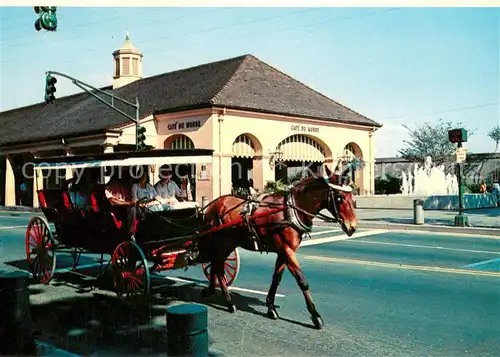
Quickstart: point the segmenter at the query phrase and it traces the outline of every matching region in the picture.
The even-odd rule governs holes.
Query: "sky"
[[[32,7],[2,7],[0,17],[0,111],[43,102],[45,73],[48,69],[68,74],[96,87],[111,85],[113,68],[112,52],[122,46],[128,29],[133,44],[144,54],[143,67],[144,77],[246,54],[251,54],[340,103],[382,124],[375,136],[375,154],[376,158],[396,156],[409,136],[403,124],[415,130],[425,122],[450,121],[475,131],[466,146],[470,152],[492,152],[496,143],[486,135],[493,127],[500,124],[500,72],[499,67],[500,8],[253,8],[167,7],[151,8],[129,7],[57,7],[58,27],[56,32],[35,31],[33,24],[37,16]],[[68,80],[59,78],[56,97],[81,92]]]

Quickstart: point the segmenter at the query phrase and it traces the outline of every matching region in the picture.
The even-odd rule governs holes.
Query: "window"
[[[138,75],[139,73],[138,64],[138,60],[137,58],[133,58],[132,61],[132,65],[133,75]]]
[[[125,75],[129,75],[130,73],[130,58],[128,57],[123,57],[123,74]]]
[[[120,62],[119,58],[116,58],[115,61],[115,77],[119,77],[120,75]]]

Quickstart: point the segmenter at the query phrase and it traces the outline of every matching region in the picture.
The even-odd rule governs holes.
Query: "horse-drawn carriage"
[[[226,195],[217,198],[204,207],[195,207],[154,212],[137,205],[137,210],[145,212],[135,223],[136,228],[133,234],[123,228],[123,219],[106,198],[103,185],[95,185],[87,194],[89,204],[79,207],[73,203],[72,190],[65,188],[48,188],[37,191],[41,208],[45,216],[35,216],[30,220],[26,235],[26,252],[32,274],[41,282],[47,284],[53,276],[56,263],[56,252],[67,252],[73,255],[75,271],[81,253],[101,254],[101,277],[103,255],[110,255],[111,259],[106,267],[111,267],[115,290],[118,296],[146,297],[151,291],[151,275],[158,272],[201,264],[204,272],[210,283],[204,295],[213,295],[217,286],[221,289],[230,312],[235,312],[228,289],[237,277],[240,265],[238,247],[252,251],[267,251],[277,255],[273,276],[266,301],[268,318],[278,319],[274,300],[285,266],[291,272],[303,293],[315,327],[322,328],[323,322],[313,303],[308,284],[295,254],[304,236],[312,229],[313,218],[319,216],[339,223],[345,233],[350,236],[355,232],[357,224],[351,189],[347,184],[349,165],[343,172],[333,173],[325,165],[325,175],[310,175],[291,187],[288,192],[262,194],[252,197],[241,197]],[[42,169],[80,169],[171,164],[209,164],[212,160],[212,150],[193,149],[189,150],[155,150],[144,152],[129,152],[97,155],[93,157],[78,156],[36,159],[35,170],[39,174]],[[320,214],[323,209],[329,210],[333,218]],[[53,223],[54,231],[49,226],[49,222]]]
[[[112,207],[105,195],[105,178],[111,170],[147,167],[153,172],[162,164],[175,165],[210,164],[212,159],[212,150],[194,149],[190,150],[157,150],[142,152],[122,152],[88,156],[70,156],[35,159],[34,168],[37,184],[42,177],[61,173],[57,170],[73,170],[72,175],[78,180],[84,181],[96,175],[85,175],[85,170],[94,170],[99,176],[97,182],[85,182],[69,187],[62,183],[56,187],[37,189],[39,204],[44,215],[31,217],[26,234],[26,252],[31,272],[36,280],[45,284],[50,283],[56,268],[56,253],[71,253],[73,260],[73,272],[77,272],[81,254],[101,254],[99,278],[104,273],[104,255],[112,256],[105,269],[111,268],[115,291],[118,296],[130,297],[147,296],[151,290],[151,275],[158,272],[201,264],[205,275],[209,278],[210,262],[199,245],[199,238],[206,227],[201,206],[193,202],[186,204],[180,201],[179,208],[158,212],[152,212],[142,204],[148,200],[139,200],[136,207],[138,215],[134,224],[136,228],[133,234],[125,228],[126,213],[119,207]],[[229,287],[235,280],[239,269],[239,255],[236,249],[229,253],[225,263],[225,281]],[[66,175],[61,175],[63,182]]]

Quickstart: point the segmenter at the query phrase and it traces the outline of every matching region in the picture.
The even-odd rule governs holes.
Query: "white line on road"
[[[17,229],[18,228],[25,228],[28,226],[26,225],[18,225],[16,226],[12,226],[0,227],[0,230]]]
[[[435,249],[444,250],[457,251],[475,253],[480,253],[495,254],[500,255],[500,252],[496,251],[497,252],[489,251],[475,250],[455,248],[450,248],[439,246],[434,246],[418,245],[398,243],[384,242],[371,241],[361,240],[355,240],[355,242],[361,243],[376,244],[385,245],[398,246],[418,248]]]
[[[267,295],[267,292],[265,292],[257,290],[243,288],[230,286],[228,289],[230,290],[234,290],[244,292],[257,294],[262,295]],[[198,283],[194,281],[189,280],[176,277],[166,276],[164,276],[168,279],[170,279],[175,281],[194,284],[200,286],[205,286],[205,287],[209,284],[204,284]],[[285,295],[276,293],[276,297],[285,297]]]
[[[473,268],[477,267],[491,263],[496,262],[500,262],[500,259],[496,258],[497,259],[494,259],[483,261],[476,263],[471,264],[463,266],[461,267],[464,268]]]
[[[438,235],[439,236],[449,236],[450,238],[465,237],[478,238],[493,239],[500,240],[500,235],[497,236],[480,233],[474,233],[456,232],[450,231],[450,232],[427,230],[423,230],[401,229],[391,229],[391,232],[411,234],[418,234],[426,236]],[[488,228],[476,227],[482,230],[486,230],[496,232],[500,229]],[[451,231],[454,227],[449,227]],[[474,230],[474,228],[470,228],[468,229]]]
[[[349,237],[346,235],[330,237],[315,239],[308,240],[301,243],[300,247],[306,246],[332,242],[339,241],[350,240],[362,237],[388,232],[390,230],[381,229],[379,230],[372,230],[364,232],[355,233],[353,236]]]
[[[310,233],[310,236],[313,236],[325,234],[336,232],[341,232],[341,229],[331,229],[327,230],[315,232]]]

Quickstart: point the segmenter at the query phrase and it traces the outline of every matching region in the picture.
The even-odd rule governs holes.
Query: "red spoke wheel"
[[[225,261],[224,264],[224,275],[223,279],[225,282],[227,287],[231,286],[236,279],[238,275],[240,266],[240,259],[238,249],[234,249],[236,250],[232,251]],[[206,277],[210,282],[210,273],[211,263],[202,263],[202,268]],[[218,279],[216,279],[216,287],[219,287]]]
[[[122,299],[128,302],[136,304],[141,304],[146,301],[147,297],[149,296],[151,280],[147,261],[143,252],[137,244],[131,241],[126,241],[117,246],[112,256],[111,264],[114,274],[114,286],[116,294]]]
[[[53,277],[56,264],[56,245],[48,223],[44,217],[36,216],[31,218],[28,224],[25,240],[27,260],[29,264],[29,269],[36,281],[47,285]]]

